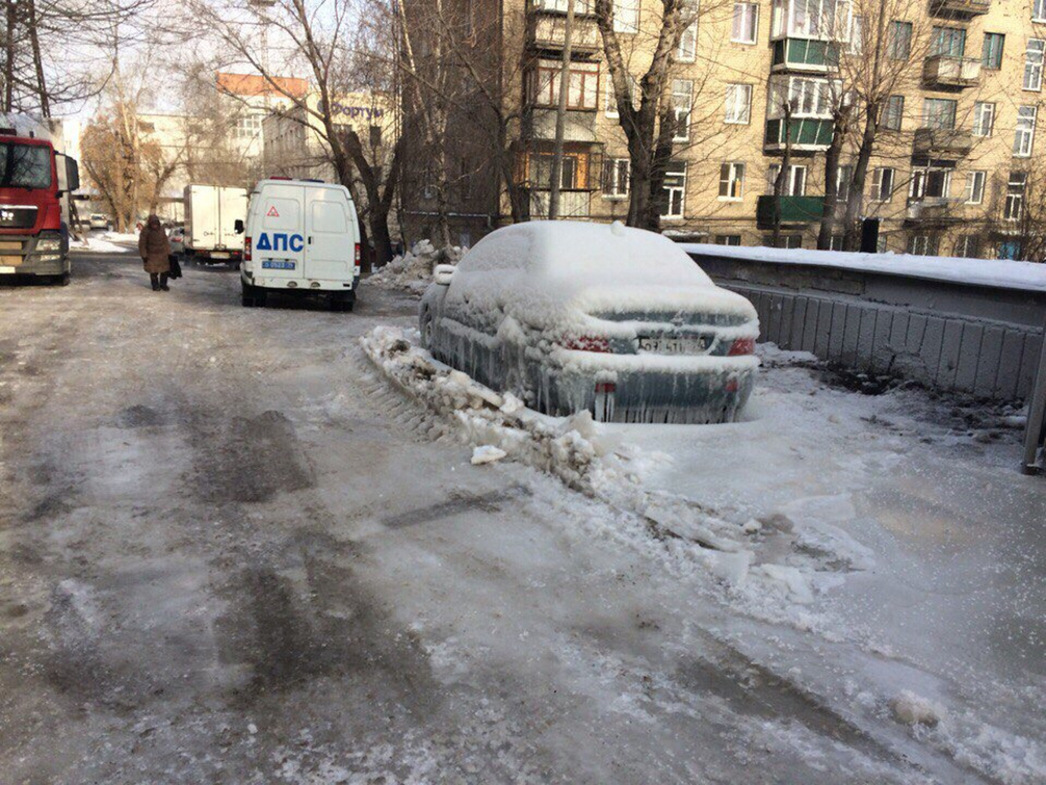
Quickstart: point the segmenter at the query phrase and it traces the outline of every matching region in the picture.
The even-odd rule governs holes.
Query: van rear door
[[[345,192],[335,188],[306,188],[307,218],[306,223],[307,277],[313,280],[353,281],[354,276],[356,231],[355,218]]]
[[[261,204],[257,214],[261,228],[252,241],[253,245],[252,254],[259,276],[267,278],[300,279],[305,278],[304,261],[305,238],[304,233],[304,190],[301,185],[281,184],[266,184],[259,196]]]

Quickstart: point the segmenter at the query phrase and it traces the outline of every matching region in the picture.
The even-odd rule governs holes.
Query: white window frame
[[[690,138],[690,125],[693,97],[693,81],[685,79],[672,79],[672,95],[673,113],[676,125],[676,131],[673,136],[673,142],[687,142]],[[685,134],[679,134],[679,129],[683,129]]]
[[[993,135],[996,107],[995,102],[983,102],[977,101],[974,106],[974,117],[972,133],[974,136],[987,138]]]
[[[1024,74],[1022,84],[1023,91],[1041,92],[1043,76],[1043,61],[1046,50],[1046,40],[1040,39],[1029,39],[1027,44]]]
[[[725,123],[730,124],[749,125],[751,121],[751,111],[753,88],[752,84],[729,83],[726,87],[725,112]]]
[[[987,177],[987,171],[983,170],[975,170],[968,172],[965,199],[965,204],[979,205],[983,203]]]
[[[627,197],[629,193],[630,159],[626,158],[610,157],[604,175],[602,194],[603,198],[609,200],[621,200]],[[607,172],[611,175],[609,179],[611,190],[607,190],[608,181]]]
[[[753,2],[734,2],[731,35],[731,41],[735,43],[748,44],[755,44],[758,38],[759,20],[759,5]]]
[[[677,62],[684,63],[693,63],[696,59],[698,36],[698,22],[695,20],[683,30],[680,39],[675,58]]]
[[[614,0],[613,5],[614,16],[613,27],[614,31],[619,33],[634,34],[639,32],[639,21],[641,0]]]
[[[873,173],[873,192],[872,201],[880,203],[886,203],[891,202],[896,182],[896,169],[892,167],[877,167]]]
[[[1033,105],[1023,105],[1018,107],[1018,114],[1013,149],[1013,157],[1030,157],[1032,153],[1037,120],[1037,107]]]
[[[746,166],[745,162],[723,162],[720,167],[719,201],[725,201],[738,202],[743,200]],[[726,184],[726,195],[722,193]]]
[[[685,196],[687,180],[687,167],[685,161],[670,161],[666,167],[666,182],[671,177],[681,176],[682,180],[681,185],[664,185],[663,189],[669,193],[666,202],[666,212],[661,215],[662,220],[680,220],[684,218],[685,210]],[[678,197],[678,211],[673,211],[673,204]],[[671,171],[668,167],[680,167],[682,171]]]

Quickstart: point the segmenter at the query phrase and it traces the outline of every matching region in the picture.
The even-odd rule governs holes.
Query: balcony
[[[831,144],[833,133],[833,120],[826,118],[792,118],[787,136],[791,140],[792,151],[823,151]],[[786,145],[786,122],[782,119],[767,120],[764,147],[765,152],[783,152]]]
[[[950,18],[968,18],[989,13],[991,6],[991,0],[931,0],[931,13],[935,15]]]
[[[960,129],[948,129],[920,128],[915,131],[913,146],[913,157],[925,157],[950,160],[967,156],[972,149],[973,140],[971,131]]]
[[[786,196],[762,195],[758,197],[757,210],[757,226],[761,229],[773,229],[775,204],[779,202],[780,206],[780,217],[782,226],[791,226],[804,225],[815,222],[820,221],[823,213],[823,196]]]
[[[936,225],[961,223],[964,219],[961,207],[963,203],[962,199],[939,197],[922,197],[924,198],[909,202],[906,213],[905,222],[909,224],[917,224],[921,225],[930,224]]]
[[[559,218],[588,218],[590,209],[590,191],[586,189],[560,190]],[[524,189],[524,193],[529,201],[530,213],[530,218],[548,218],[551,191],[544,189]]]
[[[790,71],[819,73],[826,73],[839,63],[839,43],[830,41],[792,38],[773,41],[773,56],[771,68],[773,72]]]
[[[939,88],[962,88],[976,86],[980,80],[982,63],[980,59],[976,58],[941,55],[935,55],[925,59],[923,70],[923,79],[927,86]]]
[[[597,141],[596,129],[597,117],[598,112],[587,110],[569,110],[565,113],[564,140],[568,142],[574,142],[593,143]],[[528,124],[529,140],[555,140],[557,109],[537,107],[529,109],[527,120]]]
[[[560,51],[564,48],[565,38],[566,17],[563,13],[543,12],[537,11],[531,15],[529,27],[529,44],[533,48],[545,51]],[[578,56],[595,55],[602,51],[602,43],[596,20],[591,17],[576,16],[572,30],[571,41],[572,54]]]

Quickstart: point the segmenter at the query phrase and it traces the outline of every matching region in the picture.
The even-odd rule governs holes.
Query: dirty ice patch
[[[473,463],[483,463],[495,456],[522,463],[557,477],[569,487],[638,518],[654,540],[682,561],[675,566],[689,572],[696,566],[746,602],[758,606],[760,617],[769,615],[807,629],[812,625],[809,603],[841,581],[834,563],[845,563],[851,570],[867,563],[868,554],[831,523],[851,511],[842,500],[812,502],[810,514],[800,507],[795,512],[803,523],[780,525],[778,520],[730,522],[695,500],[663,490],[648,490],[642,479],[648,464],[664,460],[665,456],[651,455],[628,442],[627,431],[598,424],[586,410],[569,417],[551,417],[526,408],[518,398],[495,391],[440,362],[419,346],[418,331],[379,325],[360,340],[368,357],[401,391],[425,405],[433,415],[426,422],[432,436],[451,435],[473,448]]]

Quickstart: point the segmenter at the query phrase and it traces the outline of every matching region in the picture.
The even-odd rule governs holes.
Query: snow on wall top
[[[758,247],[734,247],[703,244],[679,244],[684,251],[700,256],[712,256],[782,264],[811,265],[848,269],[857,271],[881,273],[964,284],[1046,292],[1046,264],[1019,261],[917,256],[890,253],[880,254]]]

